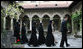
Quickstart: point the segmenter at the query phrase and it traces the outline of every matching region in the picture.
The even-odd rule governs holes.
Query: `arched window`
[[[60,30],[60,26],[61,22],[60,17],[59,15],[54,15],[53,20],[54,22],[53,27],[54,25],[54,30]]]
[[[44,15],[42,19],[43,26],[44,30],[47,30],[50,18],[48,15]]]

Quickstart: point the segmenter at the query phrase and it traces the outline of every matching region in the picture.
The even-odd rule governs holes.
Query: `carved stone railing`
[[[7,32],[1,33],[1,48],[12,48],[13,43],[15,43],[16,39],[13,35],[14,34],[13,31],[9,30],[5,31]]]

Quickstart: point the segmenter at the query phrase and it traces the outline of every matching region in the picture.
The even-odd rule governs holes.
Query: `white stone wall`
[[[30,19],[31,18],[35,15],[36,15],[40,18],[41,18],[45,15],[47,15],[51,18],[49,19],[53,19],[54,15],[59,15],[61,19],[66,15],[66,14],[71,15],[68,9],[66,8],[67,9],[60,8],[62,9],[58,8],[60,9],[55,8],[57,9],[51,9],[51,7],[49,11],[49,9],[43,10],[44,9],[39,10],[35,9],[36,10],[25,10],[25,14],[23,15],[27,15]]]

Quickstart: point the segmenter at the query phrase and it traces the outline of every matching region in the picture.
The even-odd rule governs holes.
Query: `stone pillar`
[[[32,18],[30,18],[30,32],[32,29]]]
[[[73,20],[72,18],[72,33],[74,33],[74,29]]]
[[[13,18],[11,18],[11,30],[13,30]]]
[[[63,17],[61,17],[60,21],[61,20],[60,24],[60,28],[61,30],[61,26],[63,19]],[[61,31],[60,29],[59,31]]]
[[[63,19],[61,16],[61,24],[63,20]]]
[[[50,20],[53,20],[52,16],[51,18],[50,16]]]
[[[6,17],[4,17],[4,18],[3,22],[4,20],[3,27],[5,30],[6,26]]]
[[[82,19],[80,19],[80,35],[82,35]]]
[[[42,23],[42,18],[40,18],[40,23]]]

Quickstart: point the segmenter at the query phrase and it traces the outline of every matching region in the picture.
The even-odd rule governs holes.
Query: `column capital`
[[[38,18],[40,19],[40,23],[42,23],[42,18]]]
[[[62,23],[63,19],[61,16],[61,21]]]
[[[30,19],[31,22],[32,20],[32,18],[28,18]]]
[[[62,16],[61,19],[62,20],[63,20]]]
[[[53,20],[52,16],[51,18],[50,16],[50,20]]]

